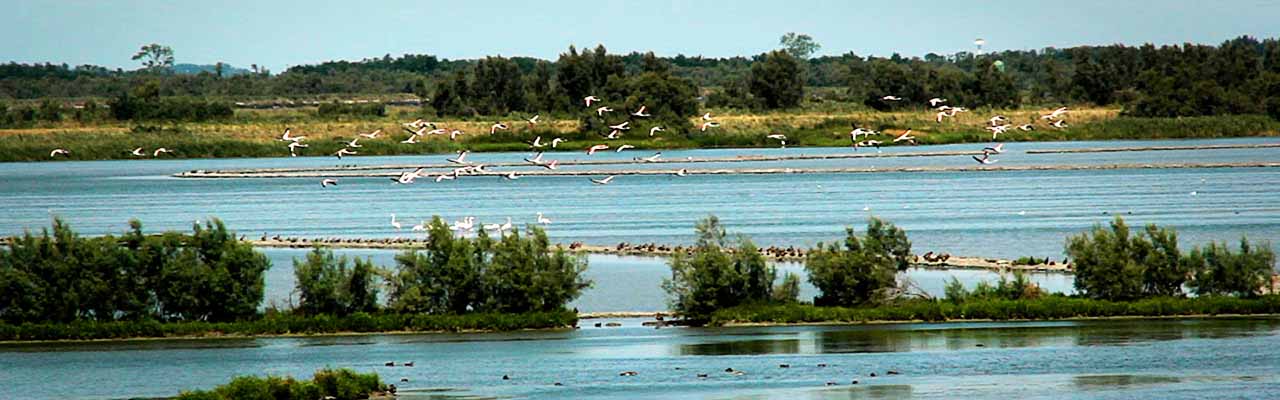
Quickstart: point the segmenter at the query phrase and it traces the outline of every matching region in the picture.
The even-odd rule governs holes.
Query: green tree
[[[1269,282],[1270,276],[1274,274],[1275,254],[1268,243],[1254,244],[1243,238],[1240,242],[1240,252],[1234,252],[1226,244],[1211,243],[1204,247],[1195,249],[1187,257],[1196,278],[1188,283],[1197,295],[1230,295],[1251,297],[1257,295],[1264,284]]]
[[[761,55],[752,65],[748,81],[748,86],[752,95],[760,100],[763,106],[770,109],[785,108],[798,106],[803,96],[804,88],[800,65],[796,58],[785,52],[779,51],[775,51]]]
[[[910,266],[910,242],[902,229],[873,217],[868,224],[867,233],[860,238],[851,227],[846,229],[846,237],[842,245],[835,243],[827,245],[820,243],[806,255],[805,266],[810,282],[822,292],[815,300],[816,305],[829,305],[848,306],[873,302],[881,298],[884,291],[896,286],[896,273]]]
[[[173,67],[174,61],[174,53],[171,47],[153,43],[141,47],[139,51],[132,56],[131,60],[142,60],[143,67],[150,71],[166,71]]]
[[[732,242],[727,239],[727,233],[716,217],[712,216],[696,223],[695,227],[698,238],[691,255],[677,252],[668,262],[672,272],[671,278],[663,280],[663,287],[670,297],[672,309],[688,318],[699,319],[708,317],[716,310],[744,304],[770,301],[772,297],[772,285],[776,277],[776,270],[766,262],[753,243],[745,237],[739,236]],[[736,244],[736,249],[727,249],[732,244]]]
[[[800,293],[800,278],[798,274],[792,273],[788,273],[784,275],[783,281],[778,286],[773,289],[773,301],[777,303],[784,304],[797,303]]]
[[[806,60],[822,47],[810,35],[804,34],[798,34],[794,32],[789,32],[780,37],[779,43],[787,53],[797,60]]]
[[[308,315],[331,315],[342,316],[358,312],[370,312],[376,310],[377,289],[373,282],[374,274],[372,263],[368,260],[356,258],[350,267],[346,256],[336,257],[331,250],[317,247],[302,260],[293,260],[296,280],[296,287],[300,302],[298,310]]]
[[[1110,225],[1110,230],[1096,224],[1089,232],[1069,237],[1066,242],[1066,251],[1075,271],[1074,285],[1079,292],[1091,298],[1113,300],[1131,300],[1149,296],[1173,296],[1181,294],[1181,286],[1186,280],[1189,271],[1177,247],[1176,232],[1149,224],[1142,233],[1133,236],[1122,218],[1118,217]]]

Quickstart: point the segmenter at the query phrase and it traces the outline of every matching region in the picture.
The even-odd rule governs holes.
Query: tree
[[[784,279],[778,286],[773,289],[773,301],[782,304],[797,303],[800,293],[800,278],[798,274],[790,273],[784,274]]]
[[[1240,249],[1238,253],[1231,250],[1226,244],[1211,243],[1203,248],[1194,249],[1187,259],[1196,277],[1188,284],[1199,296],[1214,295],[1256,296],[1274,272],[1275,255],[1268,243],[1255,244],[1242,237],[1240,244]]]
[[[794,107],[798,105],[803,96],[804,87],[799,63],[796,58],[783,51],[775,51],[761,55],[752,65],[748,80],[750,93],[760,100],[765,108],[772,109]]]
[[[779,43],[787,53],[797,60],[806,60],[822,47],[810,36],[806,34],[798,34],[793,32],[789,32],[780,37]]]
[[[1181,295],[1181,286],[1186,280],[1189,271],[1178,250],[1176,232],[1149,224],[1144,231],[1132,236],[1129,228],[1121,218],[1117,217],[1110,225],[1110,230],[1096,224],[1089,232],[1067,238],[1066,251],[1075,271],[1075,289],[1090,298],[1113,300],[1131,300],[1149,296],[1172,296]]]
[[[885,291],[896,287],[896,273],[908,267],[910,262],[910,243],[902,229],[873,217],[868,224],[867,233],[859,238],[851,227],[846,229],[846,237],[842,245],[835,243],[827,245],[820,243],[806,256],[805,265],[810,281],[822,292],[815,300],[816,305],[850,306],[874,302],[882,298]]]
[[[328,315],[343,316],[358,312],[370,312],[376,310],[377,289],[373,281],[374,276],[372,263],[367,259],[355,258],[353,266],[349,266],[347,256],[336,257],[331,250],[317,247],[302,260],[297,259],[293,261],[300,303],[298,310],[308,315]]]
[[[667,262],[672,272],[671,278],[664,280],[662,286],[669,295],[672,309],[687,318],[698,320],[707,318],[716,310],[746,304],[771,301],[772,297],[772,285],[776,277],[776,270],[765,262],[763,257],[749,239],[739,236],[731,243],[727,238],[727,233],[716,217],[712,216],[696,223],[695,227],[698,238],[691,255],[678,252]],[[735,249],[727,249],[732,243],[737,245]]]
[[[141,47],[139,51],[132,56],[131,60],[142,60],[142,64],[145,69],[155,72],[170,69],[174,63],[174,51],[168,46],[152,43]]]

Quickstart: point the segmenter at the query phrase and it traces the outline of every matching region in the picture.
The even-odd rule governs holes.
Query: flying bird
[[[564,142],[564,140],[560,138],[554,138],[551,143],[551,145],[554,149],[555,148],[557,147],[559,143]]]
[[[599,145],[595,145],[588,148],[587,153],[589,155],[593,155],[595,152],[605,150],[609,148],[609,146],[605,144],[597,144]]]
[[[931,107],[936,107],[941,104],[946,102],[947,100],[946,99],[938,98],[933,98],[928,100],[928,104],[929,103]]]
[[[1058,120],[1050,124],[1050,126],[1060,129],[1064,129],[1068,127],[1068,126],[1065,120]]]
[[[450,130],[449,137],[450,135],[450,140],[456,140],[456,137],[464,134],[464,132],[460,130],[455,129],[451,131]]]
[[[339,182],[335,179],[327,178],[329,179],[322,179],[321,184],[322,188],[330,186],[336,186]]]
[[[540,115],[535,115],[530,118],[526,119],[527,122],[529,126],[537,125]]]
[[[519,179],[519,177],[515,171],[512,171],[505,175],[504,174],[504,179],[509,180],[515,180]]]
[[[469,164],[469,162],[465,161],[466,156],[469,154],[469,150],[461,150],[457,152],[459,155],[455,158],[450,158],[446,160],[450,162],[457,164]]]
[[[1022,124],[1024,125],[1020,125],[1017,127],[1019,130],[1026,131],[1032,131],[1035,129],[1033,124]]]
[[[686,177],[688,174],[688,170],[684,168],[677,170],[674,174],[675,176],[680,177]]]
[[[346,144],[347,147],[356,148],[364,147],[362,145],[358,144],[359,137],[355,137],[357,138],[354,138]]]
[[[890,95],[886,95],[881,98],[881,100],[888,101],[900,101],[903,99],[901,98],[896,96]]]
[[[711,121],[707,121],[702,124],[700,129],[703,133],[704,132],[709,128],[719,127],[720,125],[721,124]]]
[[[627,144],[625,144],[616,148],[615,152],[621,152],[625,150],[634,148],[635,146]]]
[[[615,130],[628,130],[632,129],[629,126],[629,121],[628,121],[615,125],[608,126],[612,129]]]
[[[709,112],[705,113],[700,118],[705,121],[710,121],[712,118],[711,113]]]
[[[358,154],[357,152],[349,150],[350,149],[344,147],[336,152],[335,155],[338,159],[343,159],[341,158],[345,155],[354,155]]]
[[[612,181],[615,177],[614,175],[610,175],[605,178],[601,179],[599,179],[591,178],[590,181],[595,184],[602,185],[606,185],[612,182]]]
[[[648,157],[643,158],[639,159],[645,162],[656,162],[660,161],[660,158],[662,155],[661,151],[656,153]]]
[[[359,136],[369,139],[374,139],[378,136],[377,135],[381,133],[381,129],[378,129],[374,131],[369,133],[359,134]]]
[[[546,144],[541,143],[541,138],[542,137],[538,136],[530,143],[533,148],[541,148],[546,146]]]
[[[490,133],[493,134],[498,130],[504,130],[508,129],[508,126],[500,122],[497,122],[492,125],[491,124],[491,129]]]
[[[50,157],[52,158],[61,155],[68,157],[70,156],[70,151],[64,149],[58,148],[54,149],[50,152]]]
[[[982,157],[974,156],[972,158],[979,163],[984,165],[988,164],[992,164],[998,161],[990,159],[989,154],[984,152],[984,154]]]
[[[651,137],[655,135],[655,133],[665,131],[663,130],[665,129],[660,126],[655,126],[649,129],[649,136]]]
[[[139,147],[132,150],[131,153],[134,156],[142,157],[146,155],[142,147]]]
[[[586,105],[586,107],[590,107],[593,102],[597,102],[601,101],[600,99],[592,95],[591,95],[584,97],[584,101]]]
[[[1041,119],[1046,120],[1051,120],[1059,118],[1069,112],[1067,107],[1061,107],[1054,110],[1048,114],[1041,116]]]
[[[157,148],[153,153],[153,157],[158,157],[162,154],[171,153],[173,153],[173,151],[166,148],[160,147],[162,148]]]
[[[598,116],[603,116],[604,113],[614,111],[614,110],[606,106],[601,106],[596,109]]]
[[[417,143],[417,135],[410,135],[407,139],[403,140],[398,143],[407,144],[413,144]]]
[[[291,136],[291,128],[286,128],[281,137],[280,141],[291,141],[296,142],[305,139],[305,136],[296,136],[298,137]]]
[[[641,105],[639,109],[635,112],[631,113],[632,116],[641,117],[649,117],[650,115],[651,114],[645,113],[646,109],[646,106],[642,105]]]
[[[984,155],[989,154],[1000,154],[1004,152],[1004,143],[1000,143],[993,146],[987,147],[983,149]]]
[[[901,142],[905,141],[912,145],[916,145],[915,136],[911,136],[912,130],[908,129],[902,134],[896,137],[893,141],[894,143]]]

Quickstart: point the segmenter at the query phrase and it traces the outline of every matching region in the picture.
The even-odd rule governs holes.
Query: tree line
[[[158,235],[144,234],[140,222],[131,220],[129,231],[119,236],[81,237],[60,219],[55,219],[51,230],[9,238],[7,246],[0,246],[0,323],[71,324],[118,321],[157,322],[227,322],[260,320],[265,278],[271,262],[248,242],[238,239],[217,219],[193,227],[193,233],[166,232]],[[409,249],[397,256],[394,268],[375,266],[367,259],[336,257],[330,250],[318,248],[294,262],[299,303],[295,308],[281,311],[307,317],[361,317],[369,323],[404,329],[409,326],[442,329],[457,328],[435,325],[446,320],[407,318],[417,316],[490,315],[479,322],[498,324],[527,323],[499,318],[505,314],[527,314],[544,319],[561,311],[592,283],[582,276],[588,266],[585,258],[558,248],[551,250],[546,234],[538,226],[494,238],[482,230],[473,238],[456,236],[438,216],[429,227],[430,239],[424,249]],[[295,321],[301,330],[329,331],[337,319]],[[379,299],[384,286],[387,294],[385,303]]]
[[[1256,297],[1273,273],[1275,255],[1269,244],[1252,242],[1242,238],[1238,250],[1215,242],[1184,253],[1178,249],[1176,231],[1149,224],[1142,234],[1132,235],[1120,217],[1107,228],[1097,226],[1085,233],[1069,237],[1064,248],[1074,268],[1076,296],[1089,299],[1126,302],[1152,298],[1186,296],[1184,284],[1198,297],[1219,296]],[[662,283],[673,310],[695,321],[705,321],[718,311],[743,306],[797,303],[799,277],[790,274],[776,286],[777,273],[747,236],[737,236],[733,241],[714,215],[696,224],[697,241],[689,254],[676,254],[669,262],[671,276]],[[811,304],[822,307],[862,307],[889,304],[910,292],[909,282],[899,281],[897,274],[909,268],[914,259],[906,232],[893,224],[872,217],[862,235],[847,228],[844,241],[818,245],[806,253],[804,267],[809,281],[820,291]],[[1048,294],[1018,272],[1010,279],[1003,277],[995,284],[984,282],[969,290],[955,278],[944,288],[948,302],[959,304],[967,301],[1036,299]]]
[[[147,82],[158,82],[161,96],[290,97],[335,94],[413,94],[430,99],[430,110],[442,116],[501,115],[510,112],[575,112],[574,105],[589,92],[598,96],[602,91],[663,85],[662,95],[690,101],[707,92],[707,105],[742,108],[785,108],[799,105],[806,87],[842,87],[845,91],[828,99],[861,103],[879,110],[922,107],[929,97],[947,98],[950,104],[964,107],[1075,104],[1122,105],[1128,115],[1150,117],[1269,113],[1280,118],[1280,40],[1244,36],[1215,45],[1082,46],[1063,49],[1015,50],[978,54],[963,52],[945,56],[931,53],[921,57],[864,57],[853,53],[807,58],[808,53],[794,50],[817,43],[786,43],[788,49],[748,57],[714,58],[680,56],[659,58],[650,53],[608,54],[603,46],[580,52],[572,47],[553,61],[522,57],[489,57],[473,60],[443,60],[430,55],[387,56],[354,62],[338,61],[292,67],[280,74],[255,73],[226,76],[217,73],[173,74],[154,66],[135,71],[112,70],[101,67],[11,63],[0,66],[0,98],[20,99],[97,97],[109,99]],[[882,100],[888,94],[906,99],[900,102]]]

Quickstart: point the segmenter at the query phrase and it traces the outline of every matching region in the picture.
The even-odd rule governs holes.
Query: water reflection
[[[725,355],[751,355],[774,354],[791,354],[800,353],[800,339],[784,339],[780,340],[761,339],[757,340],[724,341],[679,345],[678,355],[685,355],[718,356]]]
[[[1085,375],[1073,377],[1072,383],[1080,389],[1085,390],[1111,389],[1117,387],[1123,387],[1139,385],[1156,385],[1163,384],[1178,383],[1182,381],[1181,378],[1165,376],[1135,375]]]

